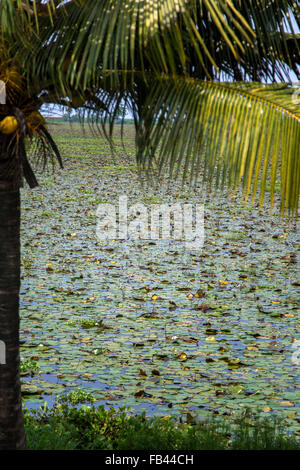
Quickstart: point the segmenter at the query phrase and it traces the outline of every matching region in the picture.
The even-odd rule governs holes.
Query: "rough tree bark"
[[[26,448],[26,442],[22,409],[20,378],[19,327],[20,254],[20,199],[19,182],[15,175],[3,178],[3,166],[7,166],[7,162],[12,162],[17,156],[12,154],[12,149],[6,137],[1,137],[0,148],[0,340],[5,344],[5,364],[0,364],[0,450],[14,450]],[[11,148],[11,152],[7,149]]]

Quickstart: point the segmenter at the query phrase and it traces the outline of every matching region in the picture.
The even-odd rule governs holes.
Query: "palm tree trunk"
[[[26,449],[26,442],[22,409],[19,362],[19,300],[20,278],[20,192],[11,181],[0,181],[0,341],[5,350],[5,364],[3,354],[0,363],[0,450]]]

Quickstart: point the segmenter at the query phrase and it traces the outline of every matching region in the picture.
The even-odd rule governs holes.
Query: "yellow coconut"
[[[4,134],[10,134],[16,131],[18,127],[18,122],[15,116],[6,116],[0,123],[0,132]]]

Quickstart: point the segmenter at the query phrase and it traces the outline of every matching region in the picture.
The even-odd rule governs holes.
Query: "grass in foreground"
[[[186,423],[170,418],[163,418],[159,417],[147,418],[144,414],[130,417],[125,409],[117,410],[84,406],[78,409],[67,404],[59,404],[52,409],[45,407],[36,411],[24,411],[28,448],[32,450],[166,450],[300,450],[300,446],[295,437],[288,435],[278,421],[253,415],[247,411],[241,416],[237,417],[230,423],[224,418],[214,418],[196,423],[189,417]]]

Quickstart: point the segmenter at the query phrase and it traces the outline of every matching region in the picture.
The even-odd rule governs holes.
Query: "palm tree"
[[[241,0],[146,0],[142,2],[134,0],[50,0],[46,3],[36,0],[8,0],[0,3],[0,27],[2,35],[0,53],[0,79],[6,84],[7,102],[0,109],[0,287],[0,339],[5,342],[7,363],[0,365],[0,449],[20,449],[26,446],[22,416],[19,371],[19,317],[18,312],[20,277],[19,227],[20,223],[19,189],[24,177],[32,188],[37,181],[26,153],[27,140],[36,144],[33,156],[44,164],[49,160],[61,162],[58,149],[47,130],[39,110],[43,103],[52,103],[80,109],[83,113],[102,118],[103,130],[109,124],[108,139],[112,134],[113,124],[125,105],[132,110],[136,126],[137,162],[150,173],[153,169],[196,179],[201,171],[204,181],[236,189],[242,184],[245,197],[252,195],[253,203],[259,185],[261,190],[259,203],[263,204],[266,182],[271,181],[271,207],[278,173],[281,181],[281,211],[295,217],[298,208],[300,173],[299,151],[300,133],[300,113],[298,100],[292,99],[295,88],[289,83],[291,71],[299,78],[299,35],[294,31],[299,23],[299,12],[293,0],[250,0],[247,4]]]
[[[31,187],[36,187],[37,181],[26,154],[25,139],[35,136],[39,143],[39,150],[38,155],[44,162],[50,158],[56,157],[62,165],[59,153],[56,146],[44,125],[44,120],[38,111],[41,104],[38,95],[38,90],[29,87],[21,74],[16,61],[7,43],[2,43],[0,50],[0,80],[5,84],[6,92],[6,103],[1,105],[0,116],[0,216],[0,311],[1,339],[5,345],[6,364],[1,364],[0,373],[0,448],[19,449],[24,448],[25,440],[21,401],[19,373],[19,317],[18,313],[20,280],[20,193],[19,189],[22,184],[23,177]]]

